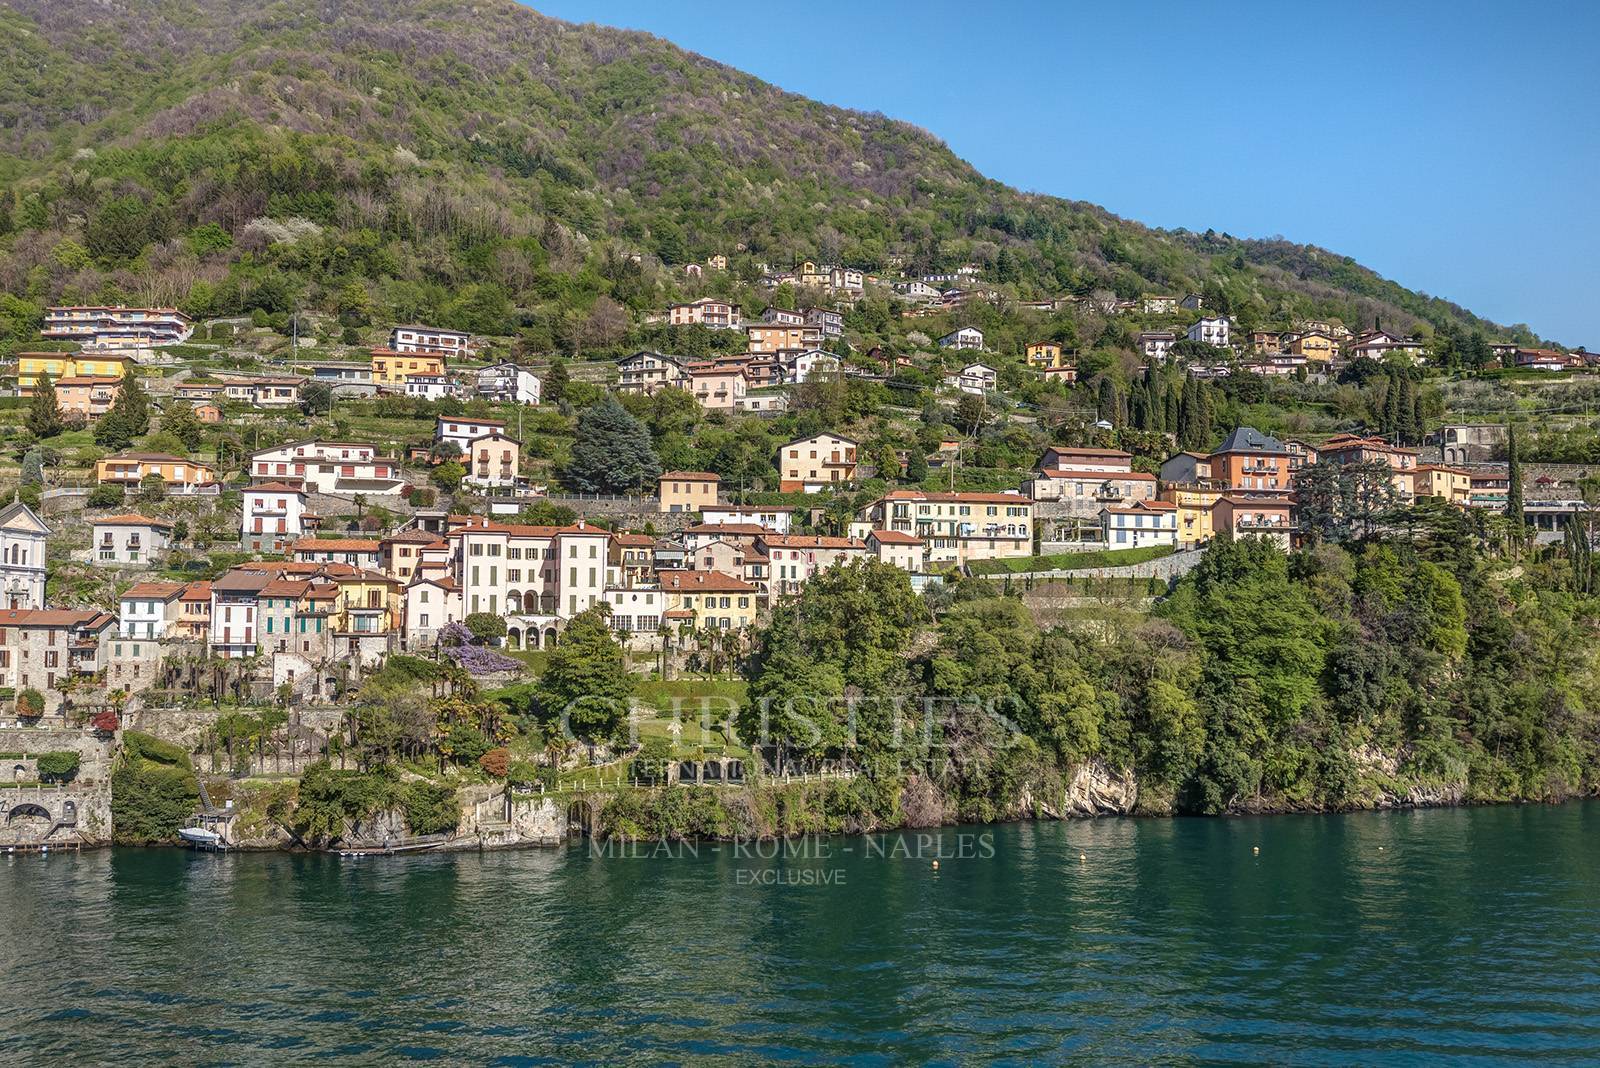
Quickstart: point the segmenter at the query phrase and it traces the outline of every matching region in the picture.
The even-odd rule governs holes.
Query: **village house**
[[[179,401],[220,403],[225,398],[227,386],[222,382],[207,378],[194,378],[175,384],[174,395]]]
[[[476,392],[481,397],[495,403],[514,403],[526,405],[537,405],[541,403],[542,381],[532,372],[512,362],[501,362],[478,370],[476,378]]]
[[[1437,433],[1444,463],[1448,465],[1490,462],[1504,457],[1508,436],[1507,426],[1502,423],[1486,424],[1444,424]]]
[[[468,442],[461,461],[466,468],[466,474],[463,479],[464,484],[486,489],[514,488],[519,479],[521,443],[500,430],[492,430]]]
[[[1418,464],[1414,470],[1415,497],[1437,497],[1460,507],[1468,507],[1471,501],[1472,473],[1464,469],[1442,465],[1426,465]]]
[[[870,530],[865,540],[869,551],[883,563],[896,567],[913,576],[921,576],[927,574],[928,548],[924,539],[904,531],[886,530]]]
[[[785,443],[778,448],[777,464],[780,474],[779,492],[796,492],[816,493],[825,487],[853,483],[857,476],[857,458],[858,442],[840,435],[825,432]]]
[[[1190,451],[1184,451],[1171,456],[1161,464],[1158,473],[1160,483],[1164,486],[1173,484],[1192,485],[1212,482],[1211,465],[1209,454]]]
[[[1338,353],[1338,343],[1331,333],[1319,331],[1307,331],[1294,335],[1285,346],[1285,351],[1304,358],[1309,364],[1326,366],[1334,360]]]
[[[91,424],[108,412],[122,391],[122,380],[112,377],[81,376],[62,378],[54,383],[58,408],[65,417],[80,417]]]
[[[1229,344],[1230,320],[1225,316],[1204,316],[1189,327],[1186,335],[1189,340],[1220,348],[1226,348]]]
[[[665,592],[657,586],[609,586],[604,593],[604,600],[611,608],[608,620],[610,628],[624,646],[636,650],[650,647],[661,627],[667,599]]]
[[[612,534],[609,545],[608,565],[617,572],[617,581],[610,584],[631,588],[648,585],[653,582],[655,569],[654,558],[656,538],[650,534],[624,532]]]
[[[172,523],[130,513],[98,518],[93,521],[91,547],[93,561],[99,564],[143,565],[157,562],[164,557],[171,543]]]
[[[358,568],[378,570],[381,560],[381,545],[378,540],[359,538],[303,538],[290,545],[289,554],[292,560],[307,563],[344,563]]]
[[[1108,549],[1135,548],[1157,545],[1176,546],[1178,537],[1178,506],[1169,502],[1150,499],[1138,501],[1128,506],[1104,506],[1100,512],[1102,538]]]
[[[428,401],[439,400],[453,395],[455,391],[451,379],[444,375],[408,375],[404,382],[404,392],[406,396]]]
[[[1354,337],[1346,346],[1346,356],[1350,359],[1368,359],[1381,360],[1391,356],[1396,356],[1412,362],[1420,362],[1424,356],[1422,343],[1413,339],[1405,339],[1381,330],[1363,331]]]
[[[965,366],[957,373],[945,376],[944,381],[946,385],[954,388],[961,392],[978,396],[984,396],[997,388],[998,378],[997,370],[982,363],[973,363]]]
[[[1137,335],[1136,344],[1143,356],[1147,359],[1164,362],[1169,358],[1172,347],[1176,344],[1177,334],[1173,331],[1144,331]]]
[[[1058,381],[1068,385],[1076,383],[1078,379],[1078,368],[1072,364],[1066,364],[1060,367],[1045,368],[1039,371],[1040,377],[1047,383]]]
[[[1283,335],[1278,331],[1257,329],[1249,332],[1246,337],[1247,347],[1254,354],[1262,355],[1275,353],[1283,350]]]
[[[817,375],[838,375],[841,370],[841,363],[837,356],[825,351],[816,349],[810,349],[793,355],[789,362],[789,370],[786,378],[795,383],[804,383],[810,381]]]
[[[436,534],[416,528],[410,528],[379,538],[379,569],[385,574],[402,582],[407,582],[421,569],[432,567],[447,568],[450,562],[451,550],[448,541]]]
[[[241,526],[241,544],[247,552],[283,553],[307,531],[307,496],[300,483],[274,481],[247,486],[242,491]]]
[[[137,488],[146,477],[156,475],[163,479],[168,490],[180,492],[213,485],[217,482],[216,471],[211,465],[161,453],[126,452],[96,460],[97,483],[122,485],[126,488]]]
[[[662,619],[675,624],[681,631],[695,631],[703,629],[741,630],[753,624],[757,617],[757,590],[755,586],[735,576],[718,572],[687,570],[659,572],[660,589],[664,597]]]
[[[39,379],[48,376],[55,384],[64,379],[85,378],[123,380],[134,365],[131,357],[119,354],[86,352],[70,353],[56,353],[24,352],[17,355],[17,396],[30,398]]]
[[[177,622],[180,611],[180,599],[186,587],[180,582],[151,581],[138,583],[123,592],[119,600],[118,636],[125,639],[135,638],[155,641],[164,638]]]
[[[432,353],[448,358],[459,358],[468,354],[471,337],[469,333],[412,324],[395,326],[391,331],[389,339],[389,349],[399,353]]]
[[[1146,294],[1141,299],[1141,309],[1144,314],[1170,314],[1177,310],[1179,303],[1179,298],[1175,296]]]
[[[740,329],[742,325],[742,314],[738,305],[730,301],[712,297],[705,297],[689,302],[669,305],[669,323],[674,326],[701,325],[711,329]]]
[[[842,313],[828,309],[812,307],[805,309],[803,314],[804,336],[808,345],[819,346],[843,337],[844,320]]]
[[[609,532],[583,523],[564,527],[498,523],[476,518],[449,531],[466,615],[481,612],[512,616],[541,616],[569,619],[593,606],[601,597],[608,579]],[[519,638],[528,625],[518,624]]]
[[[666,388],[681,388],[685,380],[682,360],[677,357],[651,351],[641,351],[620,359],[618,363],[619,380],[618,391],[625,394],[652,395]]]
[[[1519,369],[1557,372],[1571,370],[1582,365],[1582,360],[1574,360],[1561,350],[1540,348],[1518,348],[1515,352],[1514,363]]]
[[[695,512],[718,501],[720,478],[717,474],[708,472],[670,471],[663,473],[658,481],[658,499],[659,511],[663,513]]]
[[[48,340],[76,342],[86,347],[141,348],[174,344],[187,340],[193,332],[193,321],[188,315],[174,308],[147,308],[116,306],[67,306],[47,308],[40,336]]]
[[[778,355],[801,352],[808,348],[802,318],[802,325],[788,325],[773,323],[752,323],[747,326],[747,354],[751,356]]]
[[[1279,439],[1248,426],[1241,426],[1232,431],[1218,448],[1210,454],[1209,463],[1212,478],[1232,490],[1288,492],[1292,485],[1289,450]]]
[[[1305,468],[1316,464],[1320,459],[1318,447],[1298,438],[1285,439],[1284,444],[1289,453],[1289,470],[1292,477]]]
[[[408,650],[430,649],[437,644],[439,632],[445,627],[464,618],[461,606],[461,591],[454,577],[443,569],[428,568],[417,571],[403,590],[403,647]]]
[[[447,374],[444,356],[438,354],[414,350],[406,352],[374,347],[371,351],[371,379],[375,386],[392,390],[403,389],[406,380],[413,375],[440,377]]]
[[[1155,499],[1157,478],[1147,473],[1134,471],[1108,472],[1070,467],[1051,467],[1036,470],[1032,476],[1023,482],[1022,491],[1034,501],[1054,501],[1065,505],[1068,514],[1083,517],[1096,515],[1101,506],[1107,504],[1128,504]]]
[[[1235,538],[1261,537],[1276,543],[1285,550],[1291,549],[1294,532],[1294,502],[1286,496],[1262,496],[1226,494],[1218,498],[1214,508],[1214,530],[1218,533],[1226,532]]]
[[[1225,492],[1220,488],[1191,482],[1186,484],[1162,484],[1157,498],[1175,506],[1176,512],[1176,543],[1179,548],[1187,549],[1208,543],[1215,534],[1214,513],[1216,503]]]
[[[1345,465],[1374,462],[1384,463],[1393,470],[1393,483],[1396,494],[1404,501],[1410,501],[1415,495],[1414,472],[1417,465],[1418,454],[1416,450],[1391,445],[1382,439],[1351,434],[1341,434],[1324,442],[1317,450],[1321,461]]]
[[[47,563],[47,541],[54,531],[25,503],[16,498],[0,510],[0,606],[9,609],[43,609],[45,602]]]
[[[1066,361],[1066,356],[1063,348],[1059,343],[1050,341],[1041,341],[1028,344],[1025,348],[1025,358],[1028,365],[1036,369],[1055,368],[1062,367]]]
[[[207,425],[213,425],[221,422],[222,414],[220,407],[214,403],[206,402],[193,405],[193,410],[198,421]]]
[[[928,492],[914,489],[896,489],[859,511],[856,519],[869,523],[874,530],[894,530],[913,534],[927,542],[931,562],[963,564],[982,559],[1027,556],[1033,554],[1033,501],[1017,493]]]
[[[755,524],[779,534],[790,533],[794,508],[786,505],[739,505],[710,503],[699,507],[702,522],[707,525],[730,524]]]
[[[226,659],[240,659],[256,655],[258,651],[258,601],[261,591],[274,581],[275,576],[266,572],[234,568],[226,572],[211,583],[210,629],[207,641],[211,654]]]
[[[742,366],[724,364],[719,362],[692,363],[686,367],[689,390],[702,408],[708,411],[732,411],[738,409],[748,387]]]
[[[248,378],[228,378],[223,380],[225,396],[228,400],[262,408],[281,408],[298,407],[300,403],[300,390],[306,379],[300,376],[265,376]]]
[[[376,445],[306,439],[258,451],[250,457],[249,474],[256,481],[292,481],[301,483],[308,492],[331,494],[350,494],[383,495],[400,493],[407,487],[395,458],[378,455]]]
[[[703,523],[686,527],[682,534],[686,566],[693,567],[696,554],[705,547],[715,542],[722,541],[731,545],[753,549],[760,538],[774,532],[757,523],[727,523],[707,524]]]
[[[865,541],[851,537],[833,537],[817,535],[767,534],[758,538],[758,546],[770,561],[772,594],[781,596],[798,594],[808,579],[838,563],[847,564],[874,554]]]
[[[960,350],[983,351],[984,347],[984,334],[976,328],[970,327],[962,327],[938,339],[938,345],[942,348]]]
[[[15,692],[31,688],[40,690],[46,698],[45,713],[50,714],[59,708],[62,685],[68,680],[97,674],[104,669],[107,655],[103,639],[112,631],[116,621],[112,614],[94,609],[0,609],[0,684]]]

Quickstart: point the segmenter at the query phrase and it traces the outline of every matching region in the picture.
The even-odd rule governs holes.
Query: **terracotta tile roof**
[[[168,600],[184,592],[186,588],[184,583],[153,581],[138,583],[131,587],[121,595],[122,599],[157,599]]]
[[[866,549],[865,542],[855,538],[814,535],[781,535],[773,534],[762,537],[762,543],[771,548],[799,548]]]
[[[664,473],[659,477],[663,480],[671,479],[675,480],[702,481],[720,481],[720,476],[713,472],[681,471],[669,471]]]
[[[891,491],[882,498],[888,500],[920,501],[954,503],[977,503],[1032,504],[1030,499],[1015,493],[936,492],[903,489]]]
[[[720,592],[737,593],[752,593],[757,591],[755,586],[731,575],[715,571],[666,570],[657,573],[663,591],[678,593]]]
[[[357,552],[366,551],[377,553],[381,543],[375,539],[345,538],[306,538],[296,541],[291,547],[291,552],[353,551]]]
[[[870,537],[884,544],[924,545],[925,540],[907,532],[891,530],[874,530],[870,532]]]
[[[93,520],[93,525],[118,526],[149,526],[166,529],[171,529],[171,524],[163,520],[150,518],[134,513],[126,513]]]

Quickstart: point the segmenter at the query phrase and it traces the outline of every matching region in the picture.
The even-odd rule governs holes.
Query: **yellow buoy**
[[[937,871],[939,867],[939,861],[935,859],[932,863],[932,868]]]
[[[1085,853],[1081,853],[1079,858],[1081,863],[1086,862],[1087,858]]]
[[[1253,855],[1259,855],[1260,851],[1259,845],[1252,848]]]

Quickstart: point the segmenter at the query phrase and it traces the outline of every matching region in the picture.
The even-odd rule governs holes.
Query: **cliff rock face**
[[[1099,761],[1092,761],[1073,768],[1071,776],[1058,790],[1026,786],[1018,800],[1018,817],[1027,818],[1038,815],[1053,819],[1081,818],[1108,815],[1129,815],[1134,813],[1139,801],[1139,786],[1132,771],[1118,772]]]

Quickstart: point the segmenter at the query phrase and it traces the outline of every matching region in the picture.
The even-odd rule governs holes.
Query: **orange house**
[[[98,483],[136,486],[146,477],[152,474],[160,475],[168,486],[197,486],[217,482],[217,471],[210,465],[165,454],[127,452],[96,461],[96,475]]]

